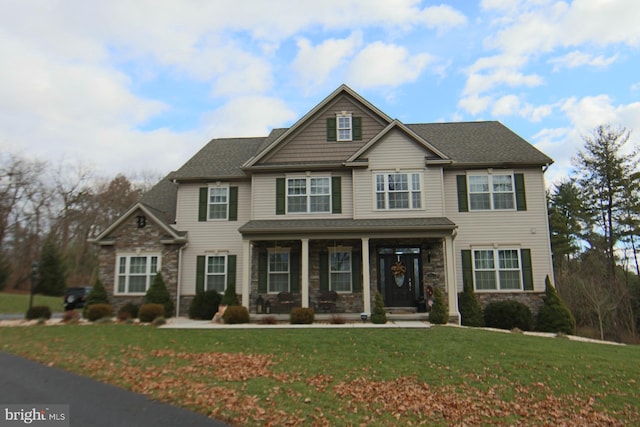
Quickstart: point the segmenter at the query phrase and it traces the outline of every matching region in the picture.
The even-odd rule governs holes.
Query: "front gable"
[[[279,165],[341,164],[373,139],[391,122],[390,118],[343,84],[331,95],[324,100],[284,133],[262,152],[244,166],[248,168],[255,168]],[[343,115],[351,120],[352,133],[347,140],[340,140],[337,117]]]

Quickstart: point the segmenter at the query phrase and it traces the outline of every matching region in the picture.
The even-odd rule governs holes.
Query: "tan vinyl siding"
[[[290,136],[275,153],[263,160],[260,164],[276,164],[306,162],[337,161],[345,160],[358,150],[383,129],[385,125],[377,118],[370,113],[351,98],[343,95],[310,120],[309,125],[302,128],[297,134]],[[362,117],[362,141],[327,141],[326,118],[335,118],[337,114],[343,111],[351,113],[353,117]]]
[[[219,255],[230,254],[237,256],[236,278],[237,292],[240,292],[243,256],[242,239],[238,229],[241,225],[250,220],[251,191],[249,182],[233,183],[228,185],[238,187],[238,221],[221,220],[198,222],[198,213],[199,188],[208,186],[206,184],[182,184],[178,193],[177,229],[188,230],[189,244],[183,252],[182,259],[181,280],[181,295],[191,295],[195,294],[196,270],[196,256],[201,255],[214,255],[217,251]]]
[[[411,140],[402,132],[396,130],[391,132],[369,150],[361,156],[369,160],[369,169],[356,169],[354,173],[355,191],[355,206],[354,217],[359,218],[404,217],[414,217],[418,216],[437,217],[443,216],[442,172],[440,167],[425,168],[425,158],[429,153],[423,146]],[[418,172],[422,174],[422,208],[405,210],[377,210],[375,204],[375,174],[380,173],[396,172],[396,168],[400,172]]]
[[[510,170],[505,172],[524,173],[527,204],[527,211],[482,211],[458,212],[456,175],[465,174],[465,171],[445,171],[444,181],[446,200],[446,216],[458,225],[458,234],[454,241],[456,261],[456,272],[458,291],[462,290],[461,250],[480,246],[491,247],[498,246],[531,249],[535,291],[544,291],[544,282],[546,275],[553,276],[550,253],[550,246],[544,185],[544,178],[541,170]],[[486,169],[473,172],[486,172]],[[501,173],[498,169],[494,173]]]
[[[266,173],[253,176],[253,196],[252,219],[258,220],[271,219],[293,219],[297,218],[302,219],[325,218],[351,218],[353,206],[352,180],[349,170],[341,173],[333,172],[321,173],[313,172],[310,176],[341,176],[341,182],[342,214],[337,214],[327,213],[317,214],[303,213],[280,215],[276,215],[276,178],[284,178],[288,176],[305,176],[305,172],[285,174],[283,173],[274,174]]]

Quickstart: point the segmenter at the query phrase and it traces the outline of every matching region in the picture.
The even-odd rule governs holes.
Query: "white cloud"
[[[331,72],[345,62],[348,57],[352,56],[358,47],[362,45],[362,32],[356,31],[347,38],[343,39],[327,39],[314,46],[310,40],[301,37],[297,41],[298,52],[292,64],[292,66],[297,75],[297,79],[302,87],[311,88],[323,84]]]
[[[467,22],[467,18],[460,12],[448,5],[440,4],[442,5],[436,6],[428,7],[421,11],[417,16],[417,20],[424,23],[429,28],[436,28],[441,32],[452,28],[465,25]]]
[[[350,66],[348,80],[353,82],[355,86],[362,88],[382,86],[389,86],[394,87],[406,83],[415,81],[425,69],[435,59],[428,54],[422,53],[411,56],[409,52],[405,47],[381,42],[373,42],[357,54]]]
[[[618,55],[614,55],[609,57],[605,57],[602,55],[597,56],[579,51],[576,50],[560,57],[550,59],[548,63],[555,64],[554,71],[557,71],[561,68],[574,68],[586,65],[596,67],[605,68],[614,62],[618,59]]]
[[[492,101],[490,97],[484,96],[479,96],[474,94],[460,99],[458,103],[458,107],[470,113],[471,115],[476,116],[482,112],[486,111]]]

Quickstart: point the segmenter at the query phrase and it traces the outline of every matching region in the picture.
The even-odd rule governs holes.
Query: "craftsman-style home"
[[[266,301],[275,309],[281,303],[318,308],[332,295],[332,310],[343,313],[370,313],[375,292],[381,292],[387,309],[417,310],[424,307],[436,286],[446,296],[452,322],[459,321],[457,294],[465,285],[473,287],[482,304],[495,299],[516,299],[529,305],[535,313],[540,304],[546,275],[553,277],[545,194],[544,171],[553,161],[499,122],[405,124],[388,116],[344,84],[287,129],[275,129],[266,137],[213,139],[176,171],[168,175],[126,213],[94,239],[99,248],[99,276],[115,306],[130,301],[140,303],[156,272],[161,272],[181,315],[185,315],[196,292],[214,288],[222,294],[228,285],[234,285],[243,305],[254,313],[263,309]]]

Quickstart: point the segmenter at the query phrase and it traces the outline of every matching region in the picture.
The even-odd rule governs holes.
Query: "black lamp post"
[[[33,300],[36,288],[37,270],[39,265],[37,261],[32,262],[31,279],[30,297],[29,304],[29,311],[31,311],[33,304]]]

